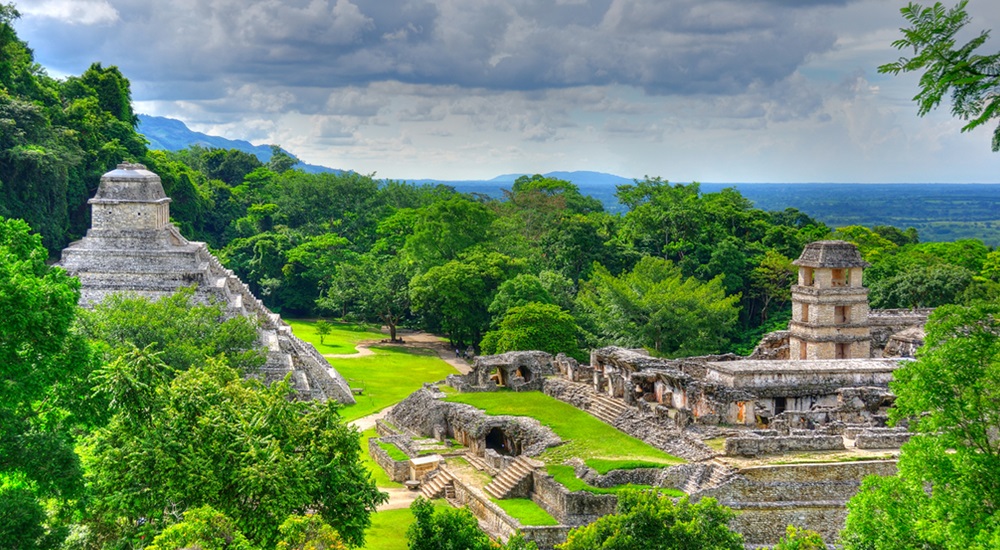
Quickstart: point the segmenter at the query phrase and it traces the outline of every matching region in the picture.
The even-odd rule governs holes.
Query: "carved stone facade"
[[[268,352],[267,361],[259,375],[269,383],[292,372],[292,384],[302,398],[332,399],[352,405],[354,400],[348,384],[312,346],[294,336],[289,326],[254,297],[246,285],[211,254],[204,243],[187,241],[169,221],[169,198],[165,195],[159,176],[138,164],[122,164],[103,176],[96,194],[89,202],[92,210],[92,226],[84,238],[69,245],[62,253],[61,266],[81,281],[81,305],[87,306],[100,302],[113,293],[127,292],[157,300],[183,287],[196,286],[195,298],[203,303],[216,302],[223,304],[227,316],[250,316],[258,319],[260,341]]]

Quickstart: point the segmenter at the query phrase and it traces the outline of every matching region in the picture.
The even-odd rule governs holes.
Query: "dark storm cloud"
[[[44,65],[75,74],[95,59],[120,66],[136,83],[169,81],[172,85],[149,94],[163,99],[228,95],[244,86],[281,87],[289,90],[363,86],[376,80],[499,90],[530,90],[613,84],[636,86],[652,94],[739,93],[756,83],[771,84],[789,76],[808,56],[830,50],[836,38],[814,11],[847,3],[843,0],[690,0],[516,1],[500,3],[490,0],[292,0],[193,0],[166,2],[143,0],[105,0],[118,13],[118,20],[84,26],[33,13],[18,24],[29,41],[45,35],[39,57]],[[297,94],[288,104],[316,110],[327,101],[319,94]]]

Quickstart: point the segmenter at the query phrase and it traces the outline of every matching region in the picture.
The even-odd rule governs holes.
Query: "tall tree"
[[[720,277],[704,283],[694,278],[685,278],[678,267],[666,260],[649,256],[641,260],[632,271],[616,277],[601,265],[595,265],[592,277],[582,283],[577,302],[583,324],[587,323],[597,334],[597,344],[609,345],[642,346],[664,355],[694,355],[718,352],[728,341],[729,333],[737,320],[739,295],[726,297]]]

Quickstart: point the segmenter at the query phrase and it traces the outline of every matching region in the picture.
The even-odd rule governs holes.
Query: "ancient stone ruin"
[[[792,287],[793,317],[789,329],[767,335],[749,359],[730,354],[676,359],[654,358],[644,351],[609,347],[592,350],[589,364],[539,352],[514,352],[478,358],[470,375],[449,377],[446,383],[462,392],[538,389],[660,449],[688,460],[688,464],[660,469],[618,470],[601,477],[577,460],[573,465],[578,477],[599,488],[630,483],[680,489],[695,499],[710,496],[740,512],[733,524],[750,547],[775,544],[789,524],[818,531],[832,545],[846,517],[846,504],[867,474],[891,475],[897,466],[893,455],[910,436],[905,427],[886,428],[887,410],[895,399],[888,387],[895,369],[908,362],[923,341],[923,327],[930,310],[869,310],[862,274],[866,265],[854,245],[839,240],[810,243],[795,264],[800,268],[797,284]],[[615,496],[567,490],[538,466],[524,461],[553,444],[528,424],[510,417],[488,417],[468,406],[439,401],[446,395],[427,387],[396,406],[378,432],[395,440],[422,437],[464,443],[467,463],[496,477],[480,491],[450,473],[444,460],[423,479],[426,496],[445,496],[456,504],[469,506],[492,534],[505,536],[520,528],[543,549],[561,541],[569,527],[584,524],[614,510]],[[562,524],[551,528],[523,528],[487,498],[529,497]],[[770,464],[760,458],[789,453],[834,453],[835,459],[820,463]],[[723,444],[710,449],[704,442],[709,438]]]
[[[260,342],[267,350],[267,362],[258,375],[268,382],[280,380],[290,372],[293,386],[301,398],[334,399],[346,404],[355,403],[350,388],[342,376],[332,368],[313,346],[295,337],[289,326],[254,297],[246,285],[211,254],[204,243],[187,241],[169,220],[169,199],[164,193],[160,178],[140,164],[120,164],[117,168],[103,175],[96,195],[89,201],[92,211],[92,225],[85,237],[63,249],[60,265],[81,282],[81,305],[87,306],[100,302],[113,293],[127,292],[153,299],[171,294],[183,287],[195,286],[195,299],[204,303],[215,302],[223,304],[227,315],[254,317],[258,321]]]

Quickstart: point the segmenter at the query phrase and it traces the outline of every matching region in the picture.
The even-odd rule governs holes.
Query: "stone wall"
[[[617,505],[617,497],[613,495],[603,495],[589,493],[585,491],[570,492],[550,476],[536,470],[533,477],[532,499],[547,511],[563,525],[578,526],[590,523],[602,516],[615,512]]]
[[[379,445],[381,438],[369,438],[368,443],[369,453],[378,466],[382,468],[393,482],[402,482],[409,479],[410,469],[409,461],[400,461],[394,460],[389,456],[388,452]]]
[[[838,435],[816,435],[812,436],[746,437],[738,437],[728,438],[725,443],[725,455],[730,456],[739,456],[750,457],[787,452],[841,450],[845,449],[843,438]]]
[[[855,447],[861,449],[898,449],[909,440],[912,434],[905,432],[877,432],[865,431],[858,434],[855,440]]]
[[[828,544],[834,543],[846,516],[845,504],[857,491],[862,480],[869,475],[893,475],[896,471],[896,461],[857,462],[763,466],[743,469],[720,486],[696,493],[692,498],[712,497],[740,513],[730,526],[743,534],[748,547],[775,544],[784,533],[785,527],[789,524],[819,532]]]

